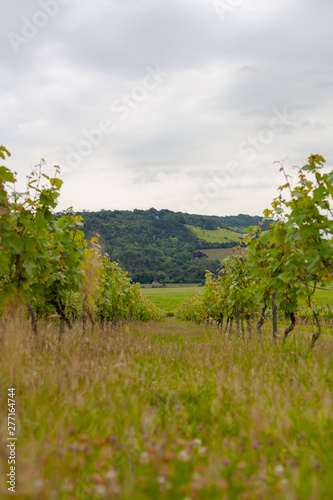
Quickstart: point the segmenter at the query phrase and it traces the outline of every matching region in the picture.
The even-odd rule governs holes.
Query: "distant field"
[[[146,296],[158,307],[162,309],[167,313],[174,313],[181,305],[183,301],[194,294],[197,294],[203,291],[203,287],[193,284],[189,286],[185,284],[176,284],[161,288],[144,287],[141,289],[142,293]],[[314,304],[319,307],[322,305],[326,307],[328,305],[333,308],[333,289],[322,290],[320,289],[315,291],[314,300]],[[230,253],[232,249],[213,249],[208,252],[216,252],[228,250]],[[219,259],[220,257],[213,255],[211,258]],[[300,305],[306,306],[305,301]],[[227,256],[226,253],[221,260]]]
[[[141,288],[149,289],[153,289],[158,290],[169,288],[187,288],[196,287],[199,285],[196,283],[169,283],[171,284],[163,285],[143,284],[141,284]]]
[[[195,293],[198,293],[204,289],[198,285],[186,286],[177,285],[163,288],[142,288],[142,293],[146,296],[157,306],[166,311],[166,313],[172,313],[181,306],[182,302],[187,298]]]
[[[226,243],[232,241],[240,241],[242,238],[242,234],[232,231],[220,228],[216,230],[207,230],[197,227],[189,225],[186,225],[186,227],[195,233],[199,238],[212,243]]]
[[[222,264],[222,262],[227,256],[232,255],[233,255],[233,248],[222,248],[220,249],[206,249],[202,250],[209,258],[219,260]],[[247,253],[247,249],[245,248],[242,250],[246,252],[244,253]],[[239,253],[239,251],[235,250],[235,253]]]

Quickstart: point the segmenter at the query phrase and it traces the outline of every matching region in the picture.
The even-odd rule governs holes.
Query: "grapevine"
[[[207,272],[205,288],[201,295],[187,301],[177,313],[179,318],[191,320],[202,321],[212,318],[220,324],[226,316],[228,324],[236,319],[238,336],[240,331],[239,320],[246,317],[250,334],[251,320],[257,318],[257,333],[261,342],[261,328],[265,320],[266,314],[271,304],[274,316],[276,306],[280,314],[290,319],[290,324],[284,329],[283,338],[284,342],[296,324],[297,314],[301,301],[305,299],[313,314],[317,328],[312,338],[311,346],[313,347],[321,334],[320,318],[313,305],[313,294],[318,286],[325,287],[333,282],[333,212],[331,207],[333,191],[333,172],[322,173],[325,161],[321,155],[310,155],[307,164],[298,169],[298,184],[292,189],[290,178],[286,173],[284,165],[280,163],[280,171],[284,176],[286,182],[278,188],[279,194],[273,201],[270,209],[265,210],[264,214],[269,220],[269,230],[263,231],[261,226],[249,228],[240,246],[247,246],[248,253],[234,256],[224,260],[220,275],[216,278]],[[273,327],[273,338],[276,339],[276,327]]]
[[[72,213],[71,209],[60,215],[56,213],[59,194],[63,182],[59,177],[60,169],[56,165],[54,177],[50,177],[43,172],[44,160],[32,169],[27,181],[27,187],[25,193],[18,193],[15,188],[16,175],[3,165],[0,168],[0,312],[5,316],[16,311],[21,306],[26,306],[31,318],[34,332],[37,335],[38,320],[50,320],[59,322],[60,341],[66,325],[71,328],[74,321],[81,320],[84,335],[87,329],[87,318],[89,318],[93,327],[96,320],[116,323],[124,319],[131,319],[143,321],[162,318],[162,312],[140,294],[139,284],[134,284],[116,262],[110,262],[107,255],[101,254],[97,236],[87,243],[83,230],[83,218]],[[11,154],[1,145],[0,156],[3,160]]]

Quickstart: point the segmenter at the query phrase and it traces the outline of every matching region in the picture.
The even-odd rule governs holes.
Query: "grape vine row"
[[[319,155],[310,155],[307,164],[298,169],[297,184],[292,188],[292,179],[286,172],[284,165],[279,162],[280,170],[284,177],[285,183],[278,188],[278,195],[273,201],[270,209],[265,210],[264,214],[269,220],[269,230],[263,231],[261,226],[248,228],[246,235],[238,248],[240,254],[225,259],[221,271],[217,277],[207,272],[205,287],[203,293],[186,301],[177,313],[179,318],[188,320],[203,321],[214,318],[221,326],[225,317],[227,326],[236,321],[238,335],[240,331],[240,323],[246,322],[251,335],[251,324],[255,319],[258,336],[262,339],[261,328],[270,307],[274,318],[273,337],[277,339],[276,310],[291,321],[284,331],[284,341],[295,326],[298,308],[304,301],[312,312],[316,328],[310,345],[314,346],[321,333],[320,319],[314,307],[313,296],[317,287],[326,287],[332,284],[333,276],[333,213],[331,208],[333,191],[333,172],[323,172],[325,159]],[[247,246],[247,253],[241,248]]]
[[[71,208],[60,217],[55,211],[63,182],[59,177],[60,169],[56,165],[54,177],[50,177],[43,172],[44,160],[32,169],[28,177],[26,190],[21,194],[15,190],[16,174],[4,166],[0,166],[0,311],[3,316],[16,311],[19,306],[26,306],[31,318],[35,335],[39,320],[50,320],[59,322],[61,339],[66,323],[70,329],[74,321],[82,319],[83,333],[87,331],[87,319],[93,327],[98,320],[102,327],[106,321],[114,324],[126,318],[143,321],[162,318],[163,314],[156,306],[140,294],[139,285],[132,282],[125,271],[120,268],[117,262],[110,262],[107,254],[102,255],[97,236],[88,243],[83,232],[83,218],[72,213]],[[1,145],[0,156],[4,161],[11,154]]]

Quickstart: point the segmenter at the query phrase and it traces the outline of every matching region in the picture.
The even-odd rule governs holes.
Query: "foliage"
[[[115,262],[110,262],[107,255],[102,256],[97,237],[92,238],[88,249],[83,230],[83,218],[68,211],[59,216],[55,212],[62,182],[58,177],[60,167],[55,167],[55,176],[51,177],[42,172],[43,161],[32,170],[27,180],[27,190],[23,193],[18,193],[15,188],[15,174],[5,167],[0,167],[0,212],[1,222],[0,245],[0,305],[3,309],[12,306],[27,305],[36,329],[36,311],[39,318],[47,319],[50,315],[60,320],[60,334],[62,334],[65,320],[70,328],[73,320],[83,317],[84,326],[87,314],[93,324],[96,319],[117,321],[125,317],[146,321],[151,318],[159,319],[162,313],[139,293],[139,287],[131,281]],[[2,160],[10,153],[2,146],[0,152]]]
[[[286,183],[279,187],[279,195],[272,203],[272,208],[264,212],[265,216],[270,218],[269,228],[264,231],[262,226],[248,227],[248,235],[243,241],[243,245],[248,245],[246,254],[235,255],[224,260],[224,268],[219,278],[212,277],[211,273],[206,273],[207,281],[202,298],[189,300],[178,313],[179,317],[189,319],[223,318],[224,314],[229,318],[258,316],[261,307],[261,315],[257,326],[259,335],[266,311],[270,304],[272,295],[280,312],[291,319],[291,325],[284,331],[284,339],[294,327],[297,309],[304,298],[313,312],[318,328],[312,339],[313,346],[320,335],[320,322],[313,305],[313,295],[318,285],[325,287],[333,278],[333,226],[331,205],[333,190],[333,172],[321,173],[325,160],[319,155],[311,155],[306,165],[298,169],[298,184],[293,188],[282,164],[279,169],[284,175]],[[283,193],[287,188],[289,196],[283,198]]]
[[[71,279],[71,273],[69,269],[69,277],[64,274],[63,260],[67,259],[73,248],[70,232],[74,222],[71,216],[65,216],[54,225],[53,220],[53,210],[56,206],[62,181],[57,177],[58,167],[54,179],[41,172],[42,163],[33,169],[27,180],[27,190],[23,193],[18,193],[15,189],[16,176],[5,167],[0,167],[0,179],[1,193],[0,204],[1,226],[0,265],[1,306],[11,301],[19,303],[26,303],[36,294],[52,293],[52,287],[59,286],[59,296],[62,297],[62,284]],[[63,248],[68,245],[65,255]],[[47,183],[42,185],[43,180]]]

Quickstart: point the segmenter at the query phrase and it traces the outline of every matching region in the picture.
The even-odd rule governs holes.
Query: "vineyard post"
[[[229,315],[228,317],[227,315],[227,319],[225,328],[224,335],[227,333],[229,323],[230,319]]]
[[[247,317],[247,330],[249,339],[251,339],[252,335],[252,332],[251,319],[249,314]]]
[[[311,308],[315,322],[315,324],[317,327],[317,331],[312,335],[311,346],[313,348],[316,342],[321,334],[321,327],[319,319],[316,312],[314,308],[311,300],[309,300],[309,307]]]
[[[83,304],[82,313],[82,332],[83,336],[85,336],[87,331],[87,316],[85,307]]]
[[[275,302],[276,298],[276,293],[274,292],[271,297],[272,301],[272,317],[273,335],[273,340],[276,341],[277,337],[277,331],[278,333],[277,324],[277,307]]]
[[[37,320],[34,310],[30,302],[31,301],[27,302],[26,307],[30,315],[31,319],[32,326],[35,337],[36,336],[38,335],[38,331]]]
[[[257,323],[257,332],[259,341],[262,345],[262,335],[261,328],[264,323],[265,319],[265,314],[267,307],[267,305],[265,304],[261,311],[261,315]]]
[[[93,334],[94,329],[95,325],[95,321],[93,315],[89,309],[87,309],[87,314],[91,323],[91,334]]]
[[[236,327],[237,335],[239,338],[240,334],[240,323],[239,306],[237,302],[235,306],[236,318]]]

